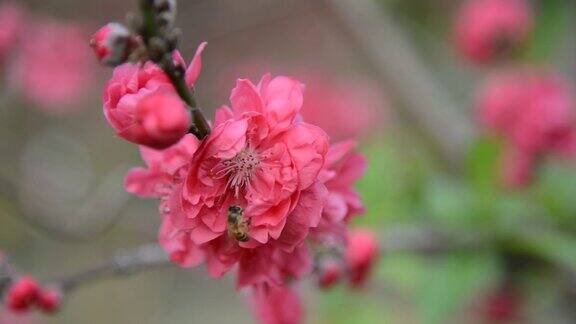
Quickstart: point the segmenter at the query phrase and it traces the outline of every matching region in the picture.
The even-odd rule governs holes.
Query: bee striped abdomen
[[[227,228],[229,236],[241,242],[247,242],[250,238],[248,234],[249,228],[249,220],[246,220],[244,217],[242,208],[236,205],[231,205],[228,210],[228,224]]]

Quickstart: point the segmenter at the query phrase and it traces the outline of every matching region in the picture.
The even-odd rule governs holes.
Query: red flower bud
[[[513,287],[506,285],[486,296],[483,314],[485,319],[489,322],[498,322],[509,321],[515,319],[520,315],[521,301],[520,295],[518,293]]]
[[[352,287],[361,287],[367,279],[371,271],[372,266],[378,256],[378,242],[374,234],[367,230],[355,230],[350,232],[348,242],[348,246],[346,252],[346,260],[348,267],[350,277],[349,280]]]
[[[137,143],[157,149],[164,149],[178,142],[188,131],[190,127],[191,121],[190,115],[181,99],[177,96],[173,94],[161,92],[157,92],[142,99],[136,106],[136,123],[135,127],[138,134]]]
[[[36,280],[27,276],[25,276],[20,278],[11,285],[7,293],[6,298],[6,304],[9,309],[14,312],[23,312],[28,311],[37,299],[39,292],[39,288],[38,284]]]
[[[46,313],[51,313],[55,312],[60,308],[62,297],[61,293],[58,289],[50,288],[41,291],[38,296],[38,305],[41,310]]]
[[[134,46],[134,38],[130,31],[123,25],[119,23],[108,23],[94,34],[90,41],[90,43],[99,61],[103,64],[110,66],[116,66],[126,62]]]
[[[340,264],[335,260],[330,259],[322,262],[320,266],[320,270],[318,278],[318,285],[323,289],[329,289],[339,281],[341,277],[342,273],[342,268]]]

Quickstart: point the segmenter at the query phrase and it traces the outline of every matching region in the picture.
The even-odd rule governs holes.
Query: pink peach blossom
[[[86,37],[83,29],[79,26],[48,19],[43,19],[29,22],[23,32],[18,54],[12,65],[10,80],[25,97],[40,108],[49,113],[62,113],[77,109],[90,88],[94,73],[94,67],[89,49],[86,45]]]
[[[466,58],[475,63],[483,63],[491,61],[503,54],[507,54],[527,38],[534,24],[531,9],[527,0],[467,0],[461,6],[456,16],[455,30],[457,47],[461,54]]]
[[[183,137],[178,143],[165,150],[157,150],[144,146],[140,146],[140,153],[147,166],[147,168],[137,167],[130,170],[125,180],[125,187],[127,191],[140,197],[161,198],[170,194],[172,191],[174,183],[181,182],[182,176],[187,170],[186,168],[201,143],[193,135],[189,134]]]
[[[292,287],[286,286],[276,287],[272,287],[265,285],[256,285],[251,292],[251,305],[256,318],[259,323],[266,324],[298,324],[304,322],[304,310],[302,304],[301,299]]]
[[[296,117],[302,103],[302,84],[291,78],[266,76],[257,86],[246,80],[240,80],[231,97],[232,108],[224,107],[218,110],[213,130],[202,143],[179,155],[181,143],[152,157],[147,149],[141,150],[149,168],[132,170],[126,180],[126,189],[142,196],[162,197],[160,209],[163,221],[159,240],[173,260],[183,266],[194,266],[205,260],[209,274],[217,278],[238,265],[238,286],[243,287],[263,283],[279,286],[288,278],[300,277],[311,270],[311,256],[303,243],[311,228],[318,226],[328,191],[319,178],[328,149],[328,139],[324,132],[317,127],[298,121]],[[242,206],[245,217],[250,220],[248,242],[240,242],[227,234],[228,208],[233,205]],[[171,163],[167,163],[167,156],[172,156]]]
[[[477,106],[481,122],[492,133],[504,139],[507,152],[504,153],[503,168],[504,182],[508,187],[516,188],[528,185],[538,161],[544,154],[557,153],[567,156],[573,156],[576,152],[576,120],[574,99],[565,80],[558,76],[548,72],[532,70],[522,70],[501,72],[490,76],[479,92]]]
[[[150,95],[157,92],[172,93],[176,93],[169,79],[160,68],[151,62],[148,62],[141,66],[129,63],[124,64],[115,68],[112,78],[108,82],[105,88],[104,95],[104,113],[107,120],[116,131],[118,136],[137,144],[143,144],[150,145],[150,143],[145,143],[140,135],[134,133],[134,129],[139,129],[138,124],[138,105],[141,100]],[[200,57],[206,43],[202,43],[199,47],[195,56],[186,72],[186,78],[188,86],[193,87],[199,75],[201,68],[201,62]],[[175,60],[178,64],[182,64],[180,54],[174,53]]]
[[[270,239],[279,239],[289,214],[296,208],[300,194],[314,184],[323,165],[328,146],[326,135],[319,128],[303,123],[294,123],[302,102],[302,87],[297,81],[284,77],[271,78],[266,75],[257,86],[246,80],[240,80],[231,95],[232,109],[225,107],[218,112],[214,129],[193,161],[182,195],[189,205],[187,215],[189,226],[209,235],[198,239],[200,244],[224,233],[226,226],[225,217],[229,205],[243,206],[250,219],[250,237],[256,242],[264,244]],[[228,115],[230,119],[219,121],[223,115]]]
[[[323,244],[330,244],[340,246],[346,246],[347,227],[350,220],[356,216],[363,214],[365,209],[361,198],[354,188],[355,184],[363,175],[366,169],[367,164],[365,158],[354,151],[356,147],[356,141],[349,140],[333,144],[329,149],[324,167],[320,175],[320,179],[328,189],[328,195],[322,213],[322,218],[318,227],[312,229],[312,235],[314,240]]]
[[[364,207],[360,195],[354,188],[355,183],[364,175],[367,165],[366,159],[361,155],[353,151],[356,147],[356,142],[350,140],[337,143],[331,146],[327,155],[325,167],[323,173],[323,177],[326,186],[329,191],[328,199],[324,211],[325,217],[333,221],[349,220],[351,217],[364,213]]]

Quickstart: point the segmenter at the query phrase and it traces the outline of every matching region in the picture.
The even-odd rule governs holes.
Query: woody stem
[[[159,55],[160,56],[151,58],[159,65],[169,78],[181,99],[187,104],[191,112],[193,123],[191,127],[190,132],[195,135],[198,139],[204,139],[210,132],[210,126],[207,120],[201,110],[198,106],[193,93],[186,83],[184,77],[184,72],[182,68],[174,63],[172,56],[172,51],[167,51]],[[151,47],[151,38],[165,39],[161,29],[156,20],[153,7],[153,2],[149,0],[144,0],[140,2],[143,20],[142,30],[140,32],[144,42],[150,53],[154,51]]]

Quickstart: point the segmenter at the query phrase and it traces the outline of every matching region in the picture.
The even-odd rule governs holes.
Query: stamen
[[[260,160],[257,152],[248,147],[238,153],[236,156],[229,160],[222,161],[214,174],[219,178],[228,176],[227,184],[227,188],[233,189],[235,197],[239,197],[240,189],[246,186],[249,182],[253,173],[260,164]]]

